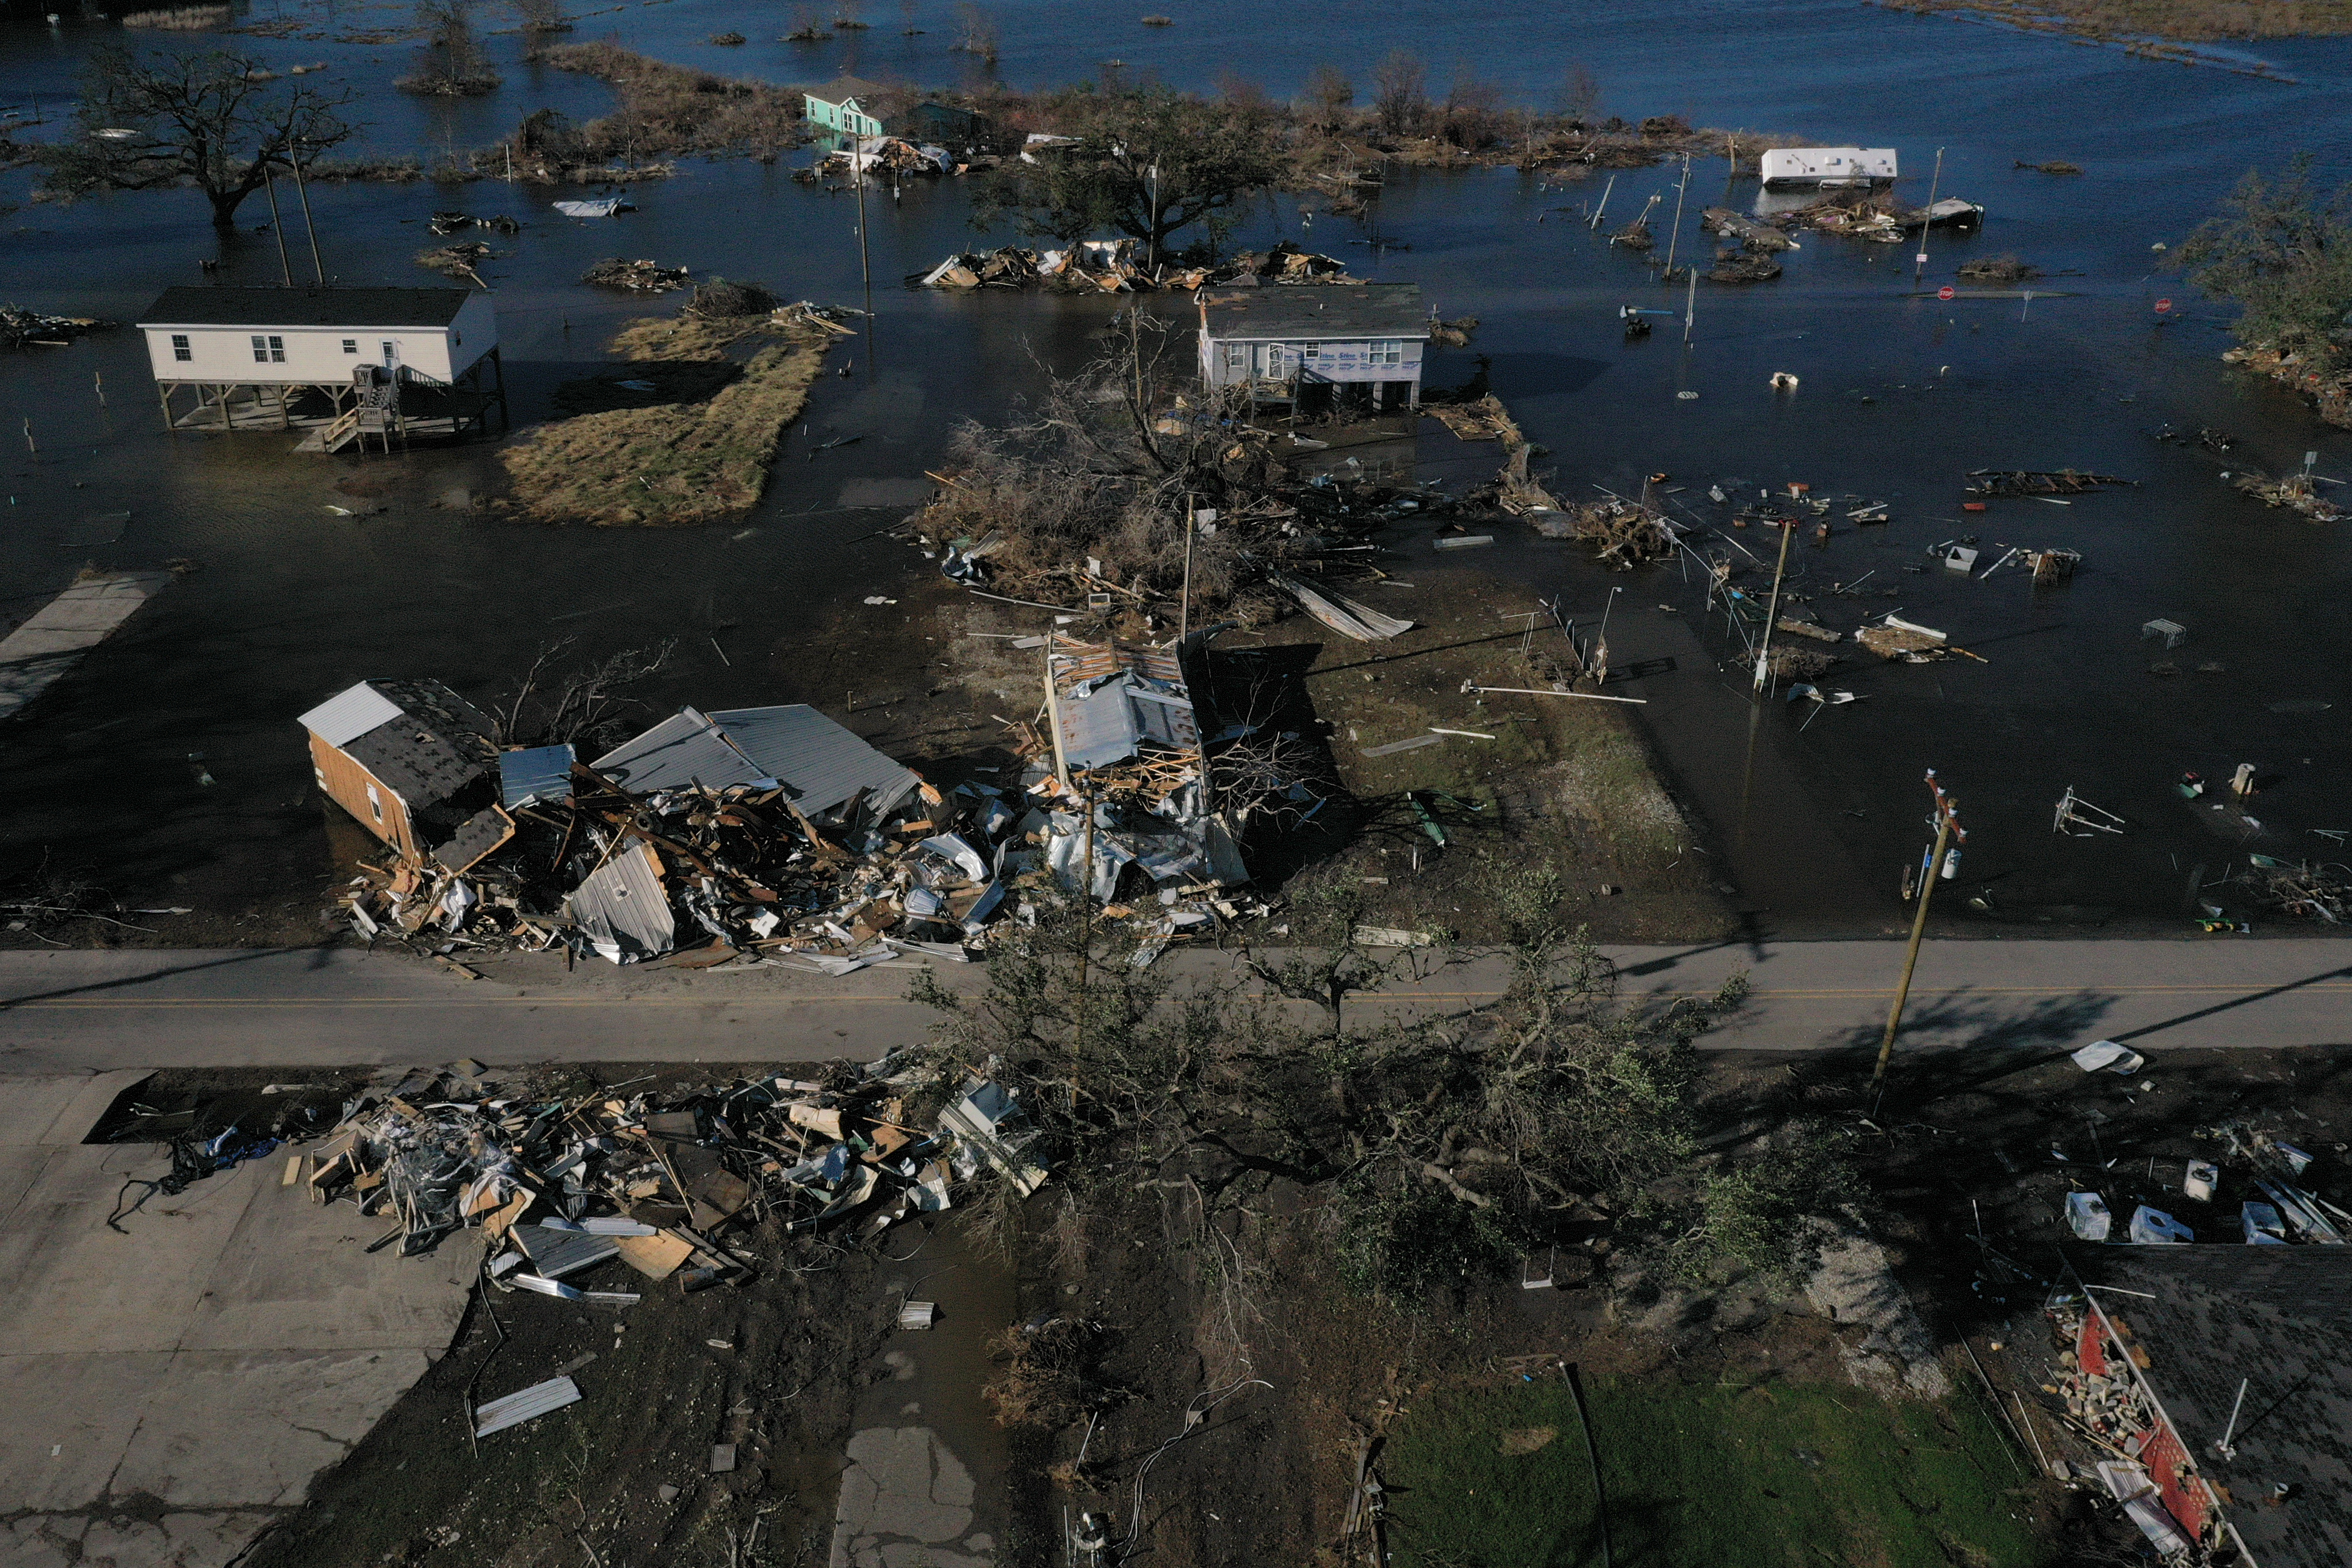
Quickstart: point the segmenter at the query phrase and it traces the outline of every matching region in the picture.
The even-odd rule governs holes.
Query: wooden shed
[[[497,805],[498,749],[489,720],[437,681],[374,679],[353,686],[300,716],[308,731],[316,780],[322,792],[405,859],[421,860],[427,854],[452,870],[463,871],[511,837],[515,824]]]

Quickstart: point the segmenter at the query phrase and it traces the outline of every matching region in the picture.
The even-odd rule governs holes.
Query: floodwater
[[[1357,76],[1397,45],[1426,58],[1436,87],[1465,66],[1539,102],[1581,61],[1612,110],[1899,147],[1915,198],[1941,147],[1940,191],[1987,204],[1983,233],[1930,238],[1929,289],[1969,256],[2013,251],[2049,272],[2031,301],[1915,299],[1906,248],[1807,236],[1776,283],[1698,289],[1695,324],[1623,342],[1616,308],[1685,304],[1574,220],[1607,176],[1549,190],[1511,170],[1398,177],[1379,206],[1378,235],[1277,199],[1238,238],[1298,237],[1482,323],[1472,349],[1441,354],[1432,379],[1466,377],[1477,353],[1571,496],[1664,472],[1695,521],[1722,522],[1710,483],[1886,500],[1895,521],[1794,547],[1790,584],[1833,626],[1898,606],[1990,661],[1845,668],[1824,681],[1864,700],[1833,709],[1749,702],[1733,643],[1680,569],[1613,575],[1507,524],[1500,545],[1442,568],[1503,574],[1591,623],[1611,601],[1610,642],[1653,738],[1760,926],[1796,935],[1887,929],[1901,867],[1918,854],[1930,766],[1959,796],[1971,837],[1946,921],[1991,931],[2005,919],[2178,925],[2191,873],[2210,880],[2250,849],[2291,858],[2340,851],[2310,829],[2352,827],[2347,534],[2243,500],[2215,477],[2237,465],[2352,478],[2352,444],[2284,393],[2221,366],[2221,317],[2160,262],[2243,170],[2308,148],[2329,184],[2352,172],[2352,40],[2267,43],[2254,52],[2292,83],[2133,59],[2116,50],[1848,5],[1591,7],[1400,5],[1284,12],[1213,0],[1154,30],[1066,0],[1005,1],[1000,74],[1025,87],[1093,75],[1106,59],[1192,88],[1238,69],[1281,94],[1326,59]],[[904,611],[861,605],[923,563],[872,531],[894,520],[959,417],[993,417],[1050,366],[1081,358],[1110,302],[992,291],[963,298],[899,289],[898,278],[975,240],[952,184],[877,204],[869,231],[877,321],[837,357],[759,511],[734,526],[663,533],[540,528],[415,500],[482,484],[490,448],[411,456],[383,514],[336,517],[334,480],[375,466],[291,457],[277,434],[179,437],[163,431],[130,333],[0,358],[0,438],[31,419],[39,453],[12,451],[0,544],[0,626],[29,615],[88,561],[127,570],[191,560],[194,570],[16,723],[0,744],[0,854],[18,865],[47,848],[156,903],[310,896],[287,877],[332,874],[291,717],[351,679],[432,672],[471,692],[496,689],[553,636],[592,653],[678,637],[662,700],[844,702],[808,675],[815,644],[900,631]],[[791,184],[786,166],[724,161],[632,188],[642,211],[598,225],[556,219],[548,191],[503,184],[313,187],[326,269],[344,281],[431,282],[408,261],[435,207],[513,213],[530,226],[490,269],[519,424],[646,303],[576,285],[588,261],[622,254],[772,283],[789,296],[861,303],[853,203]],[[0,221],[0,300],[125,320],[212,256],[234,283],[278,278],[273,236],[216,237],[186,192],[23,206]],[[871,31],[810,47],[775,42],[782,13],[681,0],[584,16],[576,35],[775,81],[857,73],[950,82],[971,71],[948,5],[866,6]],[[519,62],[512,37],[493,37],[508,84],[466,104],[421,103],[385,89],[407,49],[334,42],[405,9],[311,8],[329,37],[236,40],[275,66],[319,60],[358,91],[372,150],[418,153],[485,142],[541,103],[593,115],[602,86]],[[0,30],[0,102],[56,112],[89,48],[120,31],[72,16]],[[2141,480],[2063,507],[2024,500],[1958,510],[1966,469],[2065,466]],[[1942,571],[1926,548],[1972,534],[1990,563],[2009,544],[2077,548],[2087,559],[2072,585],[2036,592],[2017,568],[1981,583]],[[2253,841],[2204,820],[2171,789],[2184,769],[2218,780],[2248,761],[2269,778]],[[2122,837],[2054,837],[2052,812],[2066,787],[2131,821]],[[1698,246],[1697,208],[1757,194],[1698,162],[1678,244]],[[1613,223],[1674,184],[1667,168],[1620,174],[1608,206]],[[2152,440],[2162,426],[2228,429],[2242,444],[2221,458]],[[2137,630],[2158,616],[2188,626],[2189,644],[2163,656]],[[2079,178],[2015,170],[2015,159],[2074,161]],[[29,173],[0,174],[0,204],[24,204]],[[740,50],[700,41],[731,26],[754,37]],[[142,46],[201,47],[203,36],[143,34]]]

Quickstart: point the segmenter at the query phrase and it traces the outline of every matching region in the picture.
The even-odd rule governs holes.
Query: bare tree
[[[1598,77],[1583,62],[1575,62],[1569,67],[1562,83],[1559,105],[1567,118],[1588,126],[1596,121],[1602,102],[1601,87]]]
[[[1349,79],[1336,67],[1327,62],[1316,66],[1310,74],[1306,90],[1310,123],[1327,134],[1337,131],[1342,123],[1344,110],[1354,101],[1354,88]]]
[[[649,678],[666,667],[675,648],[674,640],[653,647],[620,650],[593,664],[565,669],[560,667],[574,639],[566,638],[543,646],[510,698],[492,707],[491,717],[501,746],[538,746],[575,743],[593,751],[618,739],[622,721],[630,710],[644,708],[643,700],[624,694],[622,689]]]
[[[1382,129],[1391,135],[1403,135],[1417,124],[1428,107],[1425,90],[1426,67],[1419,58],[1400,47],[1391,50],[1374,69],[1374,107]]]
[[[272,168],[288,168],[298,155],[306,161],[353,136],[355,129],[335,112],[352,100],[349,91],[330,91],[304,83],[273,88],[259,60],[230,50],[136,58],[129,50],[104,47],[94,53],[83,84],[77,134],[57,144],[49,153],[48,188],[65,195],[194,185],[206,194],[216,226],[229,227],[242,201],[265,184]]]
[[[472,96],[494,90],[502,79],[489,65],[473,28],[469,0],[418,0],[415,14],[426,37],[415,72],[395,83],[405,91],[441,96]]]

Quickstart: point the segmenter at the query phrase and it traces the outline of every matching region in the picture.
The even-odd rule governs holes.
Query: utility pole
[[[1925,778],[1934,795],[1937,835],[1920,886],[1902,977],[1890,1014],[1871,1081],[1874,1091],[1881,1086],[1894,1047],[1916,963],[1933,889],[1940,875],[1946,873],[1948,847],[1956,838],[1965,841],[1966,832],[1958,826],[1956,803],[1947,796],[1933,769],[1927,771]]]
[[[1940,180],[1940,168],[1944,149],[1939,147],[1937,151],[1935,169],[1932,176],[1929,199],[1927,208],[1923,209],[1921,235],[1915,258],[1915,289],[1918,288],[1927,257],[1927,246],[1929,230],[1932,225],[1932,214]]]
[[[1684,343],[1686,348],[1690,344],[1695,320],[1695,303],[1696,273],[1695,265],[1689,270],[1689,278],[1687,289]]]
[[[1189,633],[1189,607],[1195,541],[1200,529],[1193,505],[1193,494],[1187,492],[1185,503],[1185,548],[1182,583],[1180,604],[1179,647]]]
[[[1781,522],[1782,535],[1768,610],[1767,621],[1754,674],[1753,691],[1760,693],[1766,689],[1769,677],[1769,656],[1773,632],[1777,625],[1777,611],[1790,544],[1796,524],[1795,519],[1784,519]]]
[[[1682,218],[1689,169],[1689,153],[1685,153],[1683,159],[1683,174],[1677,187],[1677,203],[1673,227],[1670,233],[1669,255],[1666,259],[1664,277],[1670,283],[1675,268],[1675,258],[1678,244],[1680,222]]]
[[[318,282],[323,287],[326,281],[314,224],[307,197],[307,189],[299,164],[298,142],[289,147],[289,159],[298,190],[298,197],[304,216],[309,242]]]
[[[273,222],[271,226],[281,259],[281,269],[284,286],[291,288],[290,264],[284,237],[281,216],[275,194],[274,178],[268,164],[264,162],[265,179]]]
[[[862,278],[869,320],[872,306],[870,264],[866,229],[866,167],[860,149],[866,138],[853,133],[851,153],[857,204],[857,221]]]
[[[1596,232],[1604,219],[1607,205],[1613,190],[1614,176],[1612,173],[1605,184],[1603,196],[1594,213],[1589,226]]]

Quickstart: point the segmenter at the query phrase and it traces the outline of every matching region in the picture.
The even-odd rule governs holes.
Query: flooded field
[[[1236,243],[1292,237],[1482,322],[1471,347],[1440,355],[1432,381],[1466,379],[1479,357],[1570,497],[1663,475],[1707,552],[1769,552],[1706,495],[1785,486],[1887,502],[1892,522],[1799,542],[1790,584],[1832,626],[1887,609],[1948,631],[1987,661],[1843,668],[1823,680],[1862,700],[1838,708],[1749,703],[1739,644],[1706,619],[1696,570],[1613,575],[1514,523],[1479,560],[1433,568],[1425,532],[1394,539],[1433,594],[1455,573],[1505,574],[1589,623],[1615,595],[1609,636],[1654,742],[1759,925],[1794,935],[1885,930],[1937,767],[1961,798],[1972,836],[1945,921],[1990,932],[2010,920],[2180,928],[2186,893],[2252,849],[2294,858],[2328,848],[2311,830],[2352,827],[2347,534],[2246,500],[2216,477],[2241,466],[2352,478],[2352,443],[2284,394],[2221,365],[2221,321],[2162,260],[2243,169],[2308,149],[2339,179],[2352,132],[2334,111],[2352,61],[2341,40],[2263,45],[2282,82],[1858,6],[1627,8],[1564,27],[1542,8],[1399,6],[1344,38],[1222,2],[1157,30],[1045,0],[997,5],[1003,77],[1026,87],[1094,75],[1104,60],[1205,89],[1236,61],[1276,94],[1327,58],[1359,77],[1395,45],[1547,104],[1576,60],[1598,77],[1606,109],[1897,147],[1917,174],[1945,151],[1940,189],[1988,205],[1982,234],[1930,240],[1927,290],[1968,257],[2015,252],[2047,273],[2032,300],[1920,298],[1905,247],[1807,235],[1775,283],[1699,289],[1688,348],[1679,321],[1628,343],[1617,309],[1684,305],[1578,221],[1607,176],[1551,188],[1508,170],[1393,177],[1376,210],[1378,237],[1284,195],[1255,211]],[[365,676],[427,674],[490,696],[554,638],[591,655],[677,639],[651,704],[814,700],[840,712],[926,689],[942,652],[895,599],[928,563],[877,532],[917,500],[956,420],[997,417],[1045,371],[1083,359],[1113,302],[993,290],[967,298],[901,289],[898,279],[974,242],[961,188],[947,184],[878,203],[870,227],[877,320],[835,353],[759,509],[731,527],[647,532],[539,527],[473,510],[496,471],[491,445],[371,459],[298,458],[277,432],[205,438],[164,430],[133,333],[0,356],[0,432],[13,442],[0,557],[0,626],[26,617],[83,568],[186,570],[0,740],[0,854],[15,868],[48,853],[143,902],[205,909],[216,941],[346,875],[352,843],[331,844],[291,719],[328,691]],[[515,216],[527,226],[488,267],[518,426],[541,418],[622,320],[672,307],[580,286],[591,261],[620,255],[771,284],[787,298],[863,305],[851,201],[791,182],[786,162],[697,162],[631,193],[641,211],[597,223],[562,220],[546,204],[575,191],[487,183],[315,187],[326,270],[341,281],[431,283],[411,259],[436,207]],[[0,174],[0,300],[124,320],[215,258],[224,282],[275,282],[279,260],[257,202],[221,237],[191,192],[25,205],[32,172]],[[487,142],[541,104],[585,118],[609,100],[601,83],[523,64],[511,35],[490,40],[507,83],[483,100],[422,102],[388,90],[409,48],[336,41],[408,15],[382,6],[315,12],[317,37],[236,39],[274,65],[321,59],[357,89],[373,151],[420,154]],[[583,16],[577,30],[684,63],[784,81],[856,72],[946,82],[972,68],[940,4],[821,45],[702,43],[741,14],[706,0]],[[106,23],[27,17],[0,32],[0,98],[54,112]],[[2138,481],[2063,506],[2016,499],[1960,511],[1965,471],[2064,466]],[[2012,543],[2081,551],[2073,584],[2037,591],[2015,567],[1986,583],[1942,570],[1927,548],[1970,535],[1989,563]],[[2266,779],[2257,839],[2210,826],[2171,787],[2183,770],[2219,780],[2248,762]],[[2131,821],[2123,837],[2054,837],[2052,810],[2067,787]],[[1694,165],[1683,245],[1702,205],[1756,198],[1708,161]],[[1619,174],[1609,212],[1627,216],[1677,176],[1666,167]],[[2153,439],[2164,426],[2226,429],[2239,445],[2219,456]],[[2189,628],[2169,655],[2139,638],[2157,617]],[[2012,166],[2057,157],[2086,172],[2062,179]]]

